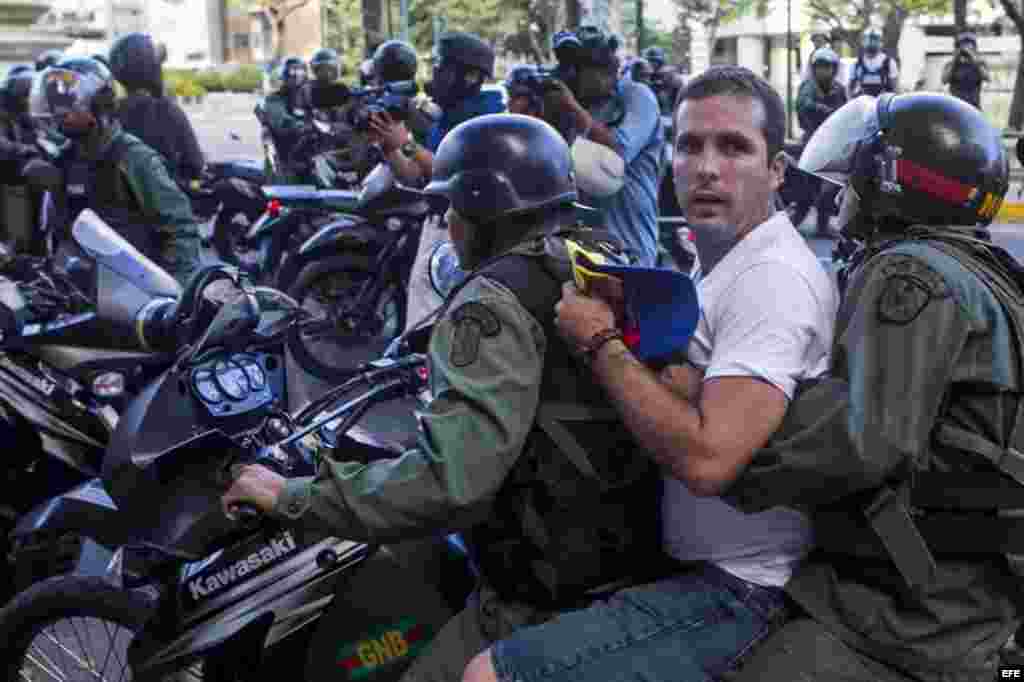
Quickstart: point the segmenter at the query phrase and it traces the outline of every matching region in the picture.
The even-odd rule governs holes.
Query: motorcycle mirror
[[[406,81],[397,81],[385,84],[384,88],[386,92],[394,95],[407,96],[413,96],[417,94],[418,90],[418,86],[414,80],[410,80]]]
[[[344,83],[336,83],[327,85],[311,88],[311,103],[313,108],[320,109],[331,108],[341,106],[347,102],[351,96],[351,90]]]
[[[465,271],[461,268],[454,245],[450,240],[443,240],[435,246],[429,261],[429,275],[431,284],[435,292],[443,299],[447,299],[456,286],[464,280],[466,275]]]
[[[257,294],[248,287],[244,288],[227,279],[217,279],[203,290],[201,297],[207,301],[220,304],[217,314],[208,326],[202,338],[190,355],[190,359],[195,357],[205,349],[221,343],[233,336],[242,336],[254,330],[260,321],[260,307]]]

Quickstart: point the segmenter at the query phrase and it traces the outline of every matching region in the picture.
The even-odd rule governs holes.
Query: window
[[[249,34],[243,33],[235,33],[232,38],[232,45],[234,49],[242,49],[250,47],[250,38]]]

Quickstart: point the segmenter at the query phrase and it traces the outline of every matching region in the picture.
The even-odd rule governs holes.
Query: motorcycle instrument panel
[[[229,357],[220,357],[193,370],[191,376],[191,386],[195,395],[212,416],[236,416],[264,406],[273,401],[274,397],[267,375],[264,358],[254,354],[236,354]]]

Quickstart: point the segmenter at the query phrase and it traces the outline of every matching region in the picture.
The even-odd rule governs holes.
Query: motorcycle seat
[[[312,185],[264,185],[261,189],[268,200],[277,200],[285,204],[292,202],[307,202],[319,199],[321,191],[316,187]]]

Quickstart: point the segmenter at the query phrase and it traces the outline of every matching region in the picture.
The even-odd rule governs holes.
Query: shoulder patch
[[[454,367],[465,367],[473,363],[478,357],[481,338],[488,338],[497,336],[501,330],[501,323],[497,316],[486,304],[474,300],[461,305],[452,312],[453,333],[450,352],[450,361]]]
[[[878,318],[882,323],[902,325],[908,324],[914,320],[932,299],[932,294],[924,283],[918,278],[908,275],[891,275],[886,279],[882,293],[878,301]]]
[[[952,291],[942,275],[919,258],[907,256],[890,259],[881,270],[885,277],[900,276],[906,276],[915,280],[928,291],[932,298],[943,298],[951,295]]]

